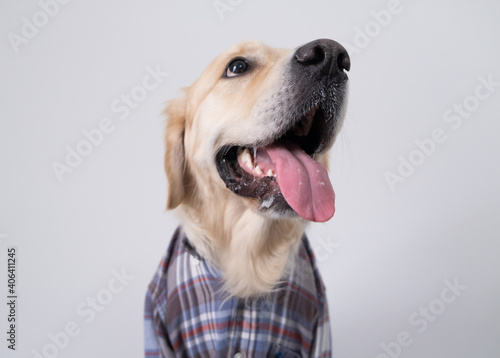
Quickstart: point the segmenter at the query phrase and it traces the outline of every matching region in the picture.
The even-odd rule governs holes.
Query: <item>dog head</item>
[[[247,42],[234,46],[217,57],[206,69],[195,83],[185,90],[185,96],[170,102],[166,112],[169,118],[167,123],[165,167],[169,183],[167,207],[171,209],[187,202],[232,200],[265,216],[275,218],[302,218],[312,221],[328,221],[334,214],[334,193],[326,171],[327,161],[326,153],[333,143],[343,121],[346,105],[348,76],[344,73],[350,69],[350,59],[345,49],[333,40],[319,39],[293,50],[274,49],[256,42]]]

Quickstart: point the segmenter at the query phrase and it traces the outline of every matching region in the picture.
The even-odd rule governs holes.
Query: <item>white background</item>
[[[383,26],[376,24],[373,13],[388,9],[390,1],[232,1],[231,10],[219,16],[211,1],[73,1],[63,5],[31,39],[14,47],[9,39],[10,32],[22,36],[23,17],[31,21],[41,9],[39,2],[3,0],[0,4],[0,322],[1,357],[34,357],[33,349],[42,352],[51,342],[47,335],[62,331],[69,321],[78,325],[79,335],[72,337],[54,357],[142,357],[142,314],[144,293],[177,224],[174,213],[164,211],[167,185],[162,168],[164,119],[161,115],[165,101],[178,95],[181,87],[190,85],[214,56],[232,44],[247,39],[258,39],[272,46],[293,48],[319,37],[333,38],[350,48],[352,61],[350,98],[346,124],[332,154],[331,177],[337,196],[337,213],[329,223],[311,225],[308,230],[328,292],[335,358],[388,357],[381,345],[392,346],[392,357],[419,358],[491,358],[500,356],[500,242],[499,137],[500,87],[494,87],[487,100],[472,99],[481,77],[500,83],[500,2],[492,0],[460,1],[402,1]],[[54,162],[66,163],[67,146],[74,148],[85,138],[81,131],[97,128],[101,119],[109,117],[115,129],[60,182],[51,167]],[[18,247],[18,340],[15,354],[7,349],[6,270],[7,247]],[[112,103],[141,84],[148,67],[170,73],[123,121],[111,108]],[[423,158],[413,154],[419,165],[391,191],[384,174],[389,171],[397,175],[402,155],[407,161],[418,148],[414,141],[427,139],[440,127],[447,139]],[[88,324],[76,309],[89,298],[102,294],[113,278],[112,269],[135,276]],[[443,113],[466,101],[473,110],[457,129],[443,119]],[[440,299],[447,280],[465,287],[451,304]],[[409,322],[410,315],[430,305],[434,313],[426,327]],[[407,332],[406,346],[399,348],[393,343],[401,333]]]

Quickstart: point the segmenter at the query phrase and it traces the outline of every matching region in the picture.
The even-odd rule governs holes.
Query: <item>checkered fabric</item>
[[[152,358],[187,357],[191,358],[252,357],[272,357],[276,358],[297,357],[331,357],[331,346],[328,310],[324,286],[315,265],[312,251],[305,236],[301,240],[299,256],[292,272],[278,286],[278,290],[269,297],[251,300],[244,300],[228,296],[221,288],[222,279],[221,272],[201,258],[190,244],[181,228],[177,228],[168,249],[148,289],[145,306],[145,357]]]

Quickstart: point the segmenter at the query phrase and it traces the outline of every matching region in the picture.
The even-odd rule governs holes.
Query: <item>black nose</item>
[[[320,39],[308,43],[297,49],[294,56],[295,62],[305,73],[318,80],[328,83],[332,82],[336,83],[340,83],[348,79],[344,70],[349,71],[350,67],[350,59],[348,54],[344,47],[335,41],[328,39]]]

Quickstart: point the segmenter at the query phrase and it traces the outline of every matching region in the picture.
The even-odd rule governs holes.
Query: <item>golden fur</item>
[[[213,61],[194,84],[184,90],[184,96],[170,101],[165,112],[167,116],[165,166],[168,182],[168,194],[167,209],[177,208],[181,223],[190,241],[201,255],[221,269],[225,279],[225,287],[231,295],[247,297],[269,293],[284,274],[293,257],[307,221],[299,217],[285,217],[259,212],[257,200],[239,196],[227,189],[220,178],[214,163],[215,151],[223,145],[259,140],[273,131],[268,122],[263,120],[260,115],[265,108],[273,105],[272,101],[283,78],[286,64],[293,52],[289,50],[274,49],[256,42],[245,42],[224,52]],[[228,61],[237,56],[248,57],[258,64],[252,73],[236,81],[229,81],[222,76]],[[328,162],[326,153],[314,157],[326,166]]]

